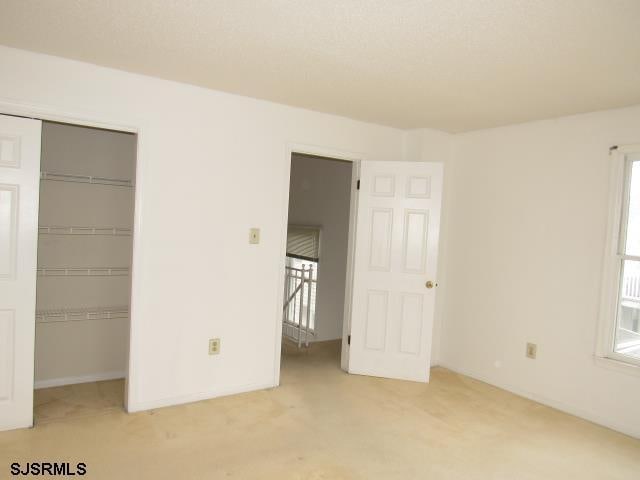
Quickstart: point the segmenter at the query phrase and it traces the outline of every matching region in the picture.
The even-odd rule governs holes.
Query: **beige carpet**
[[[86,462],[89,479],[327,479],[407,479],[603,480],[640,479],[640,441],[518,397],[501,390],[436,367],[429,385],[348,375],[339,370],[339,344],[332,342],[314,346],[308,354],[289,350],[283,361],[281,388],[251,393],[129,415],[122,411],[122,382],[111,382],[37,391],[36,428],[0,433],[0,478],[9,478],[9,464],[15,461],[57,461]]]
[[[103,414],[114,411],[122,411],[124,395],[124,380],[113,380],[64,386],[35,390],[34,395],[34,421],[37,426],[53,421],[65,419],[72,419]]]

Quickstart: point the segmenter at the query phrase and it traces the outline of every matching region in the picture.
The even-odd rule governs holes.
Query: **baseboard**
[[[230,389],[212,390],[179,396],[165,398],[141,402],[130,402],[127,411],[130,413],[191,403],[221,397],[239,394],[253,391],[264,390],[276,387],[273,383],[264,384],[251,384],[234,387]]]
[[[36,380],[33,388],[38,389],[61,386],[75,384],[94,382],[125,378],[127,374],[124,372],[103,372],[99,373],[72,377],[65,377],[43,380]]]
[[[0,432],[14,430],[29,428],[33,428],[33,421],[30,423],[12,423],[4,425],[0,425]]]
[[[454,372],[494,386],[510,392],[514,394],[528,399],[593,423],[616,431],[635,438],[640,438],[640,429],[635,428],[631,428],[627,425],[622,425],[581,409],[577,407],[542,396],[509,384],[494,381],[484,376],[468,370],[455,367],[445,362],[439,361],[439,367],[445,368]]]

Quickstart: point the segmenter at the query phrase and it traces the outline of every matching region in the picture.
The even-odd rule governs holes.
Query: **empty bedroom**
[[[640,3],[636,0],[412,0],[406,1],[2,0],[0,12],[0,478],[388,480],[394,479],[491,480],[637,480],[640,476]]]

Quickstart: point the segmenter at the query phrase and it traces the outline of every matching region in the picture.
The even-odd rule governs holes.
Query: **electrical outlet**
[[[527,343],[526,346],[526,357],[530,358],[531,359],[536,359],[537,353],[537,345],[533,343]]]
[[[218,338],[214,338],[209,340],[209,355],[216,355],[220,353],[220,339]]]
[[[259,244],[260,240],[260,229],[258,228],[252,228],[250,229],[249,238],[249,243],[252,244]]]

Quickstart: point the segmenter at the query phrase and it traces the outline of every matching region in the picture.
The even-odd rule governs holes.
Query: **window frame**
[[[609,188],[609,200],[607,234],[603,267],[600,318],[596,356],[600,360],[612,361],[616,365],[640,375],[640,359],[615,352],[615,337],[618,320],[620,296],[622,288],[623,265],[625,260],[640,260],[640,257],[624,254],[624,245],[626,235],[628,214],[630,198],[631,166],[631,154],[640,155],[640,144],[634,144],[625,146],[613,147],[610,152],[612,161]]]

